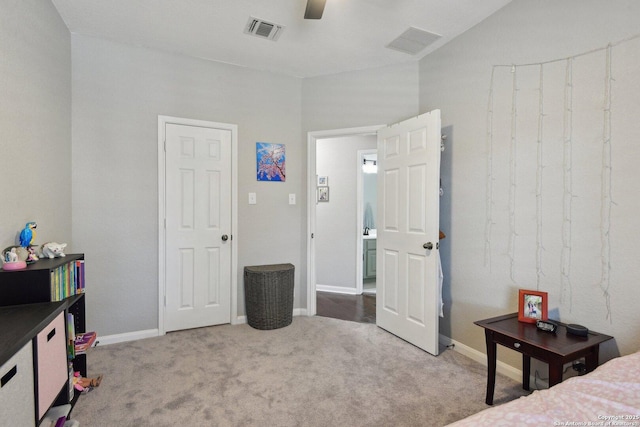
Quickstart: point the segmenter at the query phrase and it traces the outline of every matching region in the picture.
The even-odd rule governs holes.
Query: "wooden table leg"
[[[599,344],[597,344],[591,347],[589,352],[585,356],[585,361],[586,373],[590,372],[594,370],[598,367],[599,359]]]
[[[486,398],[485,402],[489,405],[493,405],[493,399],[495,387],[496,367],[496,355],[497,351],[496,347],[496,343],[493,339],[493,332],[485,328],[485,334],[487,353],[488,372],[487,377],[487,381]]]
[[[530,388],[530,373],[531,357],[524,354],[522,355],[523,365],[523,379],[522,381],[523,385],[523,389],[527,390],[527,392]]]
[[[563,362],[550,361],[548,364],[549,370],[549,387],[551,387],[561,382],[562,382],[563,370]]]

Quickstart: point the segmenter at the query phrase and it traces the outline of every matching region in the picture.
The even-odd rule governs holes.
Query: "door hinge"
[[[168,306],[167,305],[167,298],[165,293],[164,298],[164,307]]]

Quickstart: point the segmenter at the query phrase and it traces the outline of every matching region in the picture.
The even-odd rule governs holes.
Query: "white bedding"
[[[504,404],[487,409],[450,425],[458,427],[465,426],[621,426],[640,426],[640,351],[636,353],[610,360],[587,375],[570,378],[549,389],[534,391],[532,394]]]

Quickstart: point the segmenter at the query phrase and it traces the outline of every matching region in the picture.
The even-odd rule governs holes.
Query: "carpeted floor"
[[[292,324],[284,328],[262,332],[245,325],[226,325],[171,333],[166,336],[94,348],[88,354],[89,377],[104,374],[101,385],[80,398],[71,415],[82,427],[101,426],[442,426],[485,409],[486,368],[452,350],[447,350],[434,357],[373,325],[317,317],[295,317]],[[496,382],[495,403],[502,403],[528,393],[512,380],[499,375]]]

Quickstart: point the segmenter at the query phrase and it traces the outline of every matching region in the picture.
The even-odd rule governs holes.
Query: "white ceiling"
[[[416,61],[459,35],[509,3],[512,0],[327,0],[322,20],[303,20],[307,0],[51,0],[71,32],[212,60],[299,77],[308,77],[383,66],[410,61]],[[443,36],[416,55],[411,55],[384,47],[410,27],[414,27]],[[286,27],[277,41],[256,38],[242,33],[250,17],[259,18]]]

